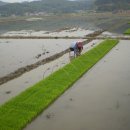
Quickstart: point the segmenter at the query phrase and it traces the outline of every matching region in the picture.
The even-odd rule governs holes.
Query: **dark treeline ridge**
[[[93,2],[91,0],[87,1],[86,0],[80,1],[81,0],[76,1],[60,0],[42,0],[40,1],[27,2],[19,3],[9,3],[4,5],[0,7],[0,12],[1,16],[9,16],[14,14],[15,15],[24,15],[26,13],[36,13],[40,12],[51,13],[65,13],[76,12],[82,10],[86,10],[90,8],[91,8],[91,6]]]

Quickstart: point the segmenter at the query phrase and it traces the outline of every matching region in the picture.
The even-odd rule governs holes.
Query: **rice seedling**
[[[12,99],[0,107],[0,130],[20,130],[23,128],[37,116],[42,112],[64,92],[85,73],[93,66],[106,54],[118,43],[118,40],[105,40],[105,41],[101,43],[86,53],[75,59],[69,64],[68,64],[61,69],[60,69],[46,78],[36,84]]]

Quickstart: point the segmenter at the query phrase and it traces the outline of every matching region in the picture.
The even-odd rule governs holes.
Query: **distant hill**
[[[130,10],[130,0],[96,0],[95,5],[96,5],[96,9],[99,11],[108,11],[123,10]]]
[[[90,9],[93,4],[93,0],[78,0],[74,1],[64,0],[42,0],[40,1],[27,2],[19,3],[12,3],[5,5],[1,6],[0,9],[0,14],[3,16],[9,16],[13,14],[18,15],[24,15],[26,13],[33,13],[44,12],[51,13],[49,12],[58,13],[64,13],[75,12],[81,10],[85,10]]]
[[[6,5],[8,3],[0,1],[0,6]]]
[[[21,15],[29,14],[46,13],[70,13],[75,12],[82,11],[86,10],[91,9],[99,11],[108,11],[125,10],[130,10],[130,0],[41,0],[39,1],[28,2],[18,3],[5,3],[0,1],[0,16]]]

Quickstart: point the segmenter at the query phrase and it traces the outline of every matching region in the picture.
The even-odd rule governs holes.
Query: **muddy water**
[[[17,95],[28,88],[35,84],[37,82],[41,80],[49,75],[55,71],[62,67],[70,62],[69,55],[70,54],[66,54],[56,60],[46,64],[42,65],[35,69],[29,72],[25,73],[21,76],[6,83],[2,85],[0,85],[0,104],[2,104],[9,100],[11,98]],[[93,47],[101,42],[101,40],[93,40],[93,41],[86,45],[85,45],[82,53],[84,53]],[[92,44],[95,43],[95,45]]]
[[[29,65],[38,61],[42,59],[46,58],[62,51],[66,49],[70,46],[71,43],[75,41],[74,39],[43,39],[45,40],[37,39],[8,39],[10,40],[1,39],[0,42],[0,77],[2,77],[12,72],[13,72],[19,68],[24,66]]]
[[[130,130],[130,122],[129,124],[130,118],[130,78],[130,46],[129,41],[121,41],[116,47],[97,64],[87,73],[78,81],[56,101],[36,119],[23,130],[37,130],[35,129],[42,130]]]

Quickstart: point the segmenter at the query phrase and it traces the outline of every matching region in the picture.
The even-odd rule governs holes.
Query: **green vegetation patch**
[[[63,93],[75,82],[94,65],[107,53],[118,43],[118,40],[106,40],[100,44],[81,56],[73,60],[72,62],[61,69],[60,69],[45,79],[39,82],[33,86],[12,99],[0,107],[0,130],[19,130],[23,128],[45,109]]]
[[[128,29],[123,33],[129,35],[130,35],[130,28]]]

